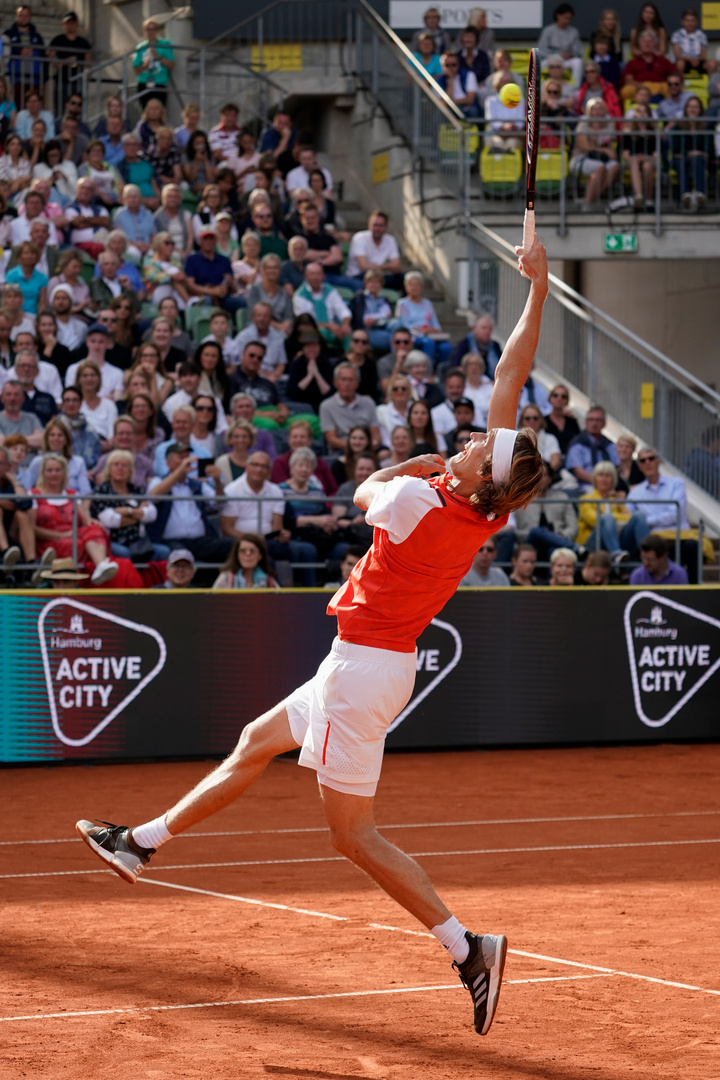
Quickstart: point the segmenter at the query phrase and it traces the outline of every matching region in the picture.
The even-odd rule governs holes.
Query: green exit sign
[[[638,250],[638,237],[636,233],[612,233],[605,235],[604,250],[609,253],[636,253]]]

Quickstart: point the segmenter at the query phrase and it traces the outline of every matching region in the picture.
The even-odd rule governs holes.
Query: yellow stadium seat
[[[518,48],[508,50],[511,58],[511,66],[510,70],[515,74],[520,75],[524,78],[527,78],[530,54],[530,49],[522,49]]]
[[[707,75],[698,73],[691,69],[685,73],[684,84],[684,89],[700,99],[705,110],[709,100],[709,79]]]
[[[539,149],[536,173],[536,191],[549,195],[559,193],[562,179],[568,175],[568,154],[566,149]]]
[[[440,124],[438,138],[438,146],[442,154],[448,158],[456,158],[460,150],[460,134],[451,124]],[[477,126],[473,124],[467,124],[465,130],[465,143],[467,151],[473,159],[479,149],[480,137]]]
[[[508,152],[500,152],[484,147],[480,157],[480,174],[483,185],[488,193],[498,195],[514,194],[519,188],[524,168],[523,154],[519,148]]]

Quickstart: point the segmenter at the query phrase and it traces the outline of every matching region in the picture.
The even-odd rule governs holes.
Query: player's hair
[[[481,466],[480,474],[483,478],[469,499],[470,504],[480,516],[487,518],[491,515],[497,518],[507,514],[530,503],[540,493],[543,473],[541,456],[537,448],[537,439],[535,433],[529,429],[522,429],[516,438],[511,467],[507,478],[501,483],[492,482],[492,455],[488,456]]]

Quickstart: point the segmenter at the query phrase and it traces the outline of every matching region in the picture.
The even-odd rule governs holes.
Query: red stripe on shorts
[[[327,721],[327,727],[326,734],[323,747],[322,758],[322,764],[325,765],[326,763],[326,752],[329,738],[330,730],[330,721]]]

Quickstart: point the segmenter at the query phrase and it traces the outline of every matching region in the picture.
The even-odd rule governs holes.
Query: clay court
[[[288,759],[276,761],[245,799],[161,850],[134,889],[103,867],[72,834],[75,818],[86,816],[133,824],[156,815],[210,768],[207,762],[7,769],[3,772],[0,865],[3,898],[0,997],[0,1071],[5,1078],[221,1078],[283,1076],[327,1080],[443,1080],[467,1075],[479,1080],[669,1078],[713,1080],[720,1074],[720,943],[717,922],[720,845],[720,745],[387,755],[376,806],[385,835],[419,858],[453,912],[475,931],[504,931],[511,945],[501,1002],[491,1033],[482,1040],[471,1029],[471,1004],[438,944],[329,846],[313,775]]]

